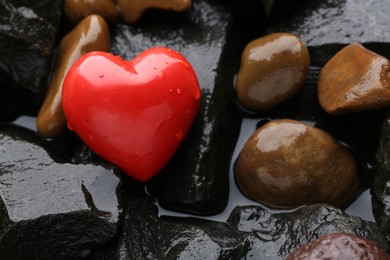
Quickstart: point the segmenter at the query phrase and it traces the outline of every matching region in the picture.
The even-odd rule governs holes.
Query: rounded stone
[[[379,260],[386,260],[390,259],[390,256],[381,248],[372,241],[356,235],[341,233],[333,233],[331,234],[324,235],[313,241],[296,249],[292,254],[288,256],[287,260],[320,260],[331,259],[335,260],[354,259]]]
[[[359,177],[356,164],[352,155],[338,142],[329,134],[322,130],[298,121],[286,119],[271,121],[255,131],[245,144],[240,153],[237,162],[235,172],[237,184],[244,195],[253,200],[274,208],[294,208],[302,205],[320,203],[325,203],[338,207],[342,207],[352,200],[356,194],[359,184]]]
[[[58,48],[54,69],[54,73],[47,91],[45,98],[37,116],[37,130],[40,135],[47,138],[53,138],[60,134],[66,127],[67,120],[63,111],[62,104],[62,85],[67,73],[72,66],[80,57],[89,52],[94,51],[109,51],[110,47],[110,35],[109,28],[104,18],[98,15],[90,15],[85,18],[71,31],[63,37]]]
[[[323,109],[328,113],[333,115],[337,115],[380,108],[390,105],[390,61],[386,58],[379,55],[367,49],[360,44],[350,44],[342,49],[325,64],[320,74],[318,84],[318,99]]]
[[[119,19],[120,15],[118,6],[116,5],[116,1],[112,0],[64,0],[64,12],[66,16],[72,23],[77,24],[86,17],[93,14],[97,14],[101,16],[110,23],[116,23]]]
[[[310,61],[310,56],[308,50],[303,42],[295,35],[288,33],[274,33],[250,42],[245,48],[242,54],[240,68],[237,75],[236,87],[237,97],[240,104],[245,108],[254,111],[261,111],[271,109],[277,106],[293,95],[303,86],[309,69]]]

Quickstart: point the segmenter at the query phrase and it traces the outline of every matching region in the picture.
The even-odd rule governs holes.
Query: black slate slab
[[[109,168],[97,165],[77,165],[56,162],[43,147],[50,146],[32,131],[14,126],[2,125],[0,131],[0,259],[43,259],[73,259],[87,256],[93,249],[106,243],[112,239],[116,233],[117,223],[119,219],[119,203],[116,191],[120,181],[115,172],[115,168]]]
[[[39,109],[39,105],[42,99],[48,78],[55,40],[61,16],[62,1],[58,0],[23,1],[17,0],[10,1],[0,0],[0,121],[9,121],[24,113],[28,114],[32,114]]]

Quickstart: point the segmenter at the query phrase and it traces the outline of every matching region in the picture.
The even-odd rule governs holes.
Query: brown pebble
[[[294,120],[282,119],[270,122],[258,129],[248,140],[241,151],[237,162],[235,171],[237,184],[244,195],[253,200],[275,208],[294,208],[305,204],[326,203],[338,207],[343,207],[355,196],[358,188],[359,178],[356,165],[353,156],[339,143],[330,135],[324,131],[306,124]]]
[[[101,16],[97,15],[90,15],[83,20],[70,32],[63,38],[59,46],[54,70],[54,74],[49,87],[44,101],[37,117],[37,129],[39,134],[47,138],[52,138],[58,135],[66,126],[66,119],[62,107],[62,85],[68,71],[75,62],[83,55],[92,51],[108,51],[110,47],[110,36],[107,24]]]
[[[64,0],[64,12],[66,16],[72,23],[76,24],[89,15],[93,14],[97,14],[101,16],[106,19],[109,23],[116,23],[120,16],[118,8],[114,0]]]
[[[191,6],[192,3],[191,0],[173,0],[169,1],[153,0],[142,0],[144,1],[137,0],[133,1],[125,0],[118,0],[118,4],[120,8],[121,15],[123,19],[126,23],[132,24],[138,21],[142,15],[147,9],[154,8],[174,11],[178,12],[182,12],[188,10]]]
[[[345,114],[345,113],[369,110],[379,108],[390,105],[390,65],[389,60],[365,48],[359,44],[350,44],[341,50],[331,59],[326,64],[321,71],[318,83],[318,96],[320,104],[327,113],[334,115]]]
[[[276,33],[254,40],[247,45],[242,53],[240,69],[237,75],[236,87],[237,97],[240,104],[245,108],[254,111],[261,111],[270,109],[277,106],[297,92],[303,85],[309,69],[310,61],[309,53],[303,42],[295,35],[288,33]]]
[[[295,250],[286,260],[345,260],[350,259],[379,260],[389,260],[390,256],[381,248],[372,241],[356,235],[340,233],[334,233],[330,234],[324,235],[317,239]]]

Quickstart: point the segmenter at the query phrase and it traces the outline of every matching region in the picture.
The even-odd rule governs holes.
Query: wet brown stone
[[[334,233],[325,235],[295,250],[286,260],[323,260],[328,259],[337,260],[354,259],[377,260],[386,260],[390,259],[390,256],[381,248],[372,241],[369,240],[356,235],[340,233]]]
[[[119,10],[114,0],[64,0],[64,12],[66,16],[72,23],[76,24],[89,15],[96,14],[100,15],[104,18],[110,23],[114,23],[118,21],[119,17],[120,17]]]
[[[329,114],[336,115],[379,108],[390,105],[390,65],[389,60],[375,53],[370,51],[359,44],[350,44],[341,50],[331,59],[326,64],[321,71],[318,83],[318,95],[319,101],[324,110]]]
[[[302,41],[295,35],[288,33],[276,33],[254,40],[247,45],[242,53],[240,69],[237,75],[236,87],[237,97],[239,102],[244,108],[255,111],[267,110],[275,107],[293,95],[303,86],[310,63],[310,58],[308,50]]]
[[[338,207],[343,207],[355,196],[358,188],[359,178],[356,165],[353,156],[331,136],[322,130],[294,120],[283,119],[273,121],[258,129],[248,140],[240,153],[236,166],[235,173],[237,183],[244,195],[253,200],[275,208],[292,208],[306,204],[325,203]]]
[[[104,19],[98,15],[90,15],[83,20],[70,32],[63,38],[59,46],[56,61],[54,74],[44,101],[37,117],[37,129],[40,135],[49,138],[57,136],[66,126],[66,119],[62,107],[62,85],[67,72],[76,61],[84,54],[93,51],[108,51],[110,47],[110,36],[108,26]]]
[[[131,1],[127,0],[118,0],[118,4],[120,8],[121,15],[123,19],[126,23],[132,24],[138,21],[142,15],[147,9],[154,8],[174,11],[178,12],[182,12],[187,10],[191,7],[192,1],[190,0],[173,0],[169,1],[153,0],[135,0]]]

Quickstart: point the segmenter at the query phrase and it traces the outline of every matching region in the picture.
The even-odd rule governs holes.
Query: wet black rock
[[[40,217],[29,221],[21,221],[10,228],[2,238],[0,246],[0,257],[5,260],[10,259],[14,260],[19,259],[78,259],[85,258],[89,256],[92,250],[100,246],[104,246],[115,234],[115,227],[105,220],[98,218],[92,213],[88,211],[79,211],[70,213],[53,215]]]
[[[202,91],[200,110],[191,129],[176,155],[162,172],[148,184],[148,190],[159,202],[161,206],[170,209],[204,215],[216,214],[224,209],[227,203],[229,187],[228,177],[230,160],[239,131],[241,116],[240,112],[235,103],[234,82],[234,76],[238,68],[239,58],[243,45],[239,36],[240,29],[237,23],[248,22],[232,14],[231,6],[212,1],[196,0],[188,12],[182,13],[175,13],[152,10],[144,15],[140,22],[135,26],[130,26],[119,24],[113,30],[112,51],[129,60],[147,48],[160,45],[172,48],[183,54],[193,66],[198,77]],[[246,7],[250,6],[247,2],[257,3],[258,1],[246,1]],[[261,32],[261,22],[259,22],[259,32]]]
[[[0,259],[77,259],[88,256],[92,250],[107,243],[115,236],[120,212],[117,194],[117,189],[120,182],[116,172],[115,168],[96,165],[78,165],[55,162],[44,148],[51,146],[31,131],[23,128],[1,125],[0,131]]]
[[[324,205],[314,205],[298,209],[296,212],[277,214],[271,214],[259,207],[248,206],[234,209],[228,221],[232,225],[240,231],[247,233],[253,250],[248,250],[247,256],[257,259],[284,259],[293,251],[301,245],[305,244],[325,234],[341,232],[358,235],[374,241],[385,250],[389,250],[387,241],[380,231],[375,223],[366,221],[354,216],[350,216],[339,209]]]
[[[136,197],[132,199],[124,214],[123,232],[120,239],[116,257],[122,259],[284,259],[298,247],[319,237],[324,234],[342,232],[359,235],[376,242],[384,249],[388,249],[386,241],[375,224],[346,214],[340,210],[329,206],[319,205],[302,208],[292,213],[280,214],[272,214],[260,207],[255,206],[237,207],[232,213],[226,223],[216,222],[194,218],[157,217],[157,209],[149,198]]]
[[[14,0],[8,1],[4,0],[0,0],[0,121],[12,120],[22,113],[32,114],[37,110],[45,88],[49,71],[57,31],[61,16],[62,1],[58,0],[49,1],[51,0],[28,1]]]
[[[377,165],[377,174],[374,180],[372,203],[373,203],[373,211],[376,221],[380,227],[383,232],[389,237],[390,233],[390,122],[388,118],[383,124],[381,135],[379,141],[379,145],[378,150],[376,155]]]
[[[390,32],[387,28],[390,21],[387,11],[390,7],[390,2],[385,0],[375,1],[375,2],[363,0],[319,0],[315,1],[307,0],[294,1],[276,0],[270,19],[272,21],[267,29],[270,32],[290,32],[298,35],[309,48],[311,57],[315,57],[315,63],[311,64],[319,67],[323,65],[339,50],[344,46],[350,43],[358,42],[363,44],[370,49],[382,55],[389,56],[390,52],[388,47],[384,47],[387,43],[390,36]],[[287,2],[290,2],[291,7],[286,7]]]

